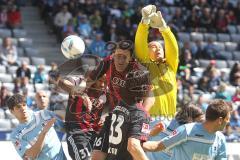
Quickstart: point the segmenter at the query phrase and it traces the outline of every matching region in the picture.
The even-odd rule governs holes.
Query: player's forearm
[[[59,87],[63,90],[67,92],[67,93],[71,93],[72,89],[73,91],[74,86],[70,81],[62,79],[61,78],[58,82],[57,86],[58,84],[58,88]]]
[[[178,64],[179,50],[178,45],[176,39],[174,35],[171,31],[169,27],[160,33],[162,34],[164,40],[165,46],[165,55],[167,63],[172,66],[175,71],[177,70]]]
[[[45,132],[41,132],[38,137],[37,141],[36,142],[32,147],[27,150],[26,151],[24,155],[24,157],[32,158],[34,159],[38,156],[42,149],[44,144],[44,140],[47,133]]]
[[[143,149],[140,144],[140,140],[133,138],[129,138],[128,142],[128,146],[127,148],[130,153],[134,159],[135,160],[148,160],[148,159]]]
[[[144,142],[142,146],[142,147],[144,151],[153,152],[161,151],[165,149],[166,148],[163,143],[162,143],[158,141],[146,141],[148,142]]]
[[[144,63],[145,63],[145,61],[149,60],[148,51],[148,32],[149,26],[145,24],[139,23],[137,31],[135,37],[135,54],[138,60],[139,60]]]

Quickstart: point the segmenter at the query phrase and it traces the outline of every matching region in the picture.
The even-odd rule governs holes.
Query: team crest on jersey
[[[21,145],[20,141],[18,140],[16,140],[14,144],[16,149],[20,149]]]
[[[172,132],[172,136],[174,136],[178,133],[177,130],[175,130]]]
[[[150,129],[149,124],[143,123],[141,131],[142,132],[146,134],[149,134],[150,133]]]

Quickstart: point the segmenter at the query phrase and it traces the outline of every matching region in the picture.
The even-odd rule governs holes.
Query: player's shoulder
[[[225,137],[223,133],[219,131],[218,132],[217,130],[216,135],[218,138],[218,139],[223,140],[225,141]]]
[[[184,126],[187,133],[188,134],[190,134],[195,131],[199,129],[200,125],[199,123],[189,123],[182,125]]]
[[[39,110],[34,112],[34,114],[37,120],[39,118],[40,119],[47,120],[51,118],[53,115],[54,117],[54,113],[51,111],[45,109],[43,110]]]

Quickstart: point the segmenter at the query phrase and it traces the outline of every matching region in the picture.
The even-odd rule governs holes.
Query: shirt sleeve
[[[26,141],[21,139],[17,139],[16,137],[11,137],[11,141],[13,144],[16,150],[21,157],[23,157],[27,149],[28,149],[32,146]]]
[[[95,69],[91,72],[89,76],[91,80],[95,81],[102,77],[107,71],[110,67],[111,63],[111,56],[107,56],[109,57],[104,58]]]
[[[226,142],[225,137],[223,137],[220,142],[220,145],[217,156],[216,156],[215,160],[227,160],[226,147]]]
[[[175,73],[177,72],[179,60],[179,52],[178,45],[176,39],[174,35],[171,31],[170,28],[168,28],[160,33],[162,34],[164,40],[165,48],[165,55],[167,64],[172,68]]]
[[[167,149],[170,149],[186,141],[187,141],[187,133],[185,125],[179,127],[175,130],[174,130],[170,136],[166,137],[162,140],[162,142]]]
[[[50,117],[48,119],[52,118],[56,118],[56,120],[54,124],[56,129],[59,130],[63,129],[64,127],[64,122],[57,116],[59,115],[57,115],[53,112],[48,110],[44,110],[44,115],[45,113],[46,117]]]
[[[139,23],[135,37],[135,54],[137,59],[142,63],[146,63],[150,61],[149,55],[148,52],[149,52],[148,47],[148,40],[149,26],[141,23]]]

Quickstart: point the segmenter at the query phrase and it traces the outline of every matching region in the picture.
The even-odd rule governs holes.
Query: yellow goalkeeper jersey
[[[153,87],[153,91],[155,98],[155,104],[151,107],[150,112],[151,116],[168,116],[173,117],[176,111],[177,93],[176,73],[177,71],[179,59],[178,58],[178,51],[179,53],[177,42],[174,36],[169,27],[161,33],[163,37],[165,46],[165,53],[166,63],[158,63],[150,61],[148,46],[148,34],[149,26],[144,24],[140,23],[137,30],[135,38],[135,53],[138,60],[150,71],[151,81]]]

